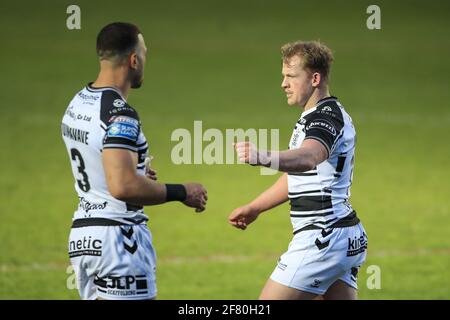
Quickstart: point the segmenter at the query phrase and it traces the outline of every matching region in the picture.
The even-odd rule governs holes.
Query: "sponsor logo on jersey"
[[[88,237],[84,236],[80,239],[72,240],[69,241],[69,255],[72,259],[72,257],[87,255],[92,256],[102,256],[102,241],[99,239],[92,238],[92,236]]]
[[[122,116],[120,115],[118,116],[113,116],[109,119],[109,123],[116,122],[122,122],[129,123],[135,125],[139,125],[139,121],[131,117],[126,116]]]
[[[148,285],[146,275],[126,275],[121,277],[113,276],[107,276],[103,278],[96,276],[94,282],[97,286],[98,291],[109,295],[118,296],[123,296],[144,295],[148,294]]]
[[[354,256],[364,252],[367,248],[367,236],[364,232],[360,237],[348,238],[348,245],[347,256]]]
[[[327,106],[324,106],[322,109],[322,111],[331,112],[332,111],[331,107]]]
[[[78,114],[76,118],[77,120],[81,120],[89,122],[92,120],[92,116],[90,116],[83,114]]]
[[[280,269],[284,271],[287,267],[287,264],[282,263],[280,258],[277,263],[277,267]]]
[[[87,213],[92,210],[101,210],[105,209],[108,203],[107,201],[106,201],[102,203],[93,203],[88,201],[83,197],[79,197],[80,202],[79,203],[79,208],[84,210]]]
[[[297,147],[298,142],[300,134],[301,133],[296,130],[293,135],[292,138],[291,144],[291,148],[293,148]]]
[[[63,123],[61,128],[63,136],[67,137],[75,141],[83,143],[87,145],[88,143],[88,138],[89,132],[81,130],[82,129],[73,128]]]
[[[131,107],[124,105],[126,106],[122,107],[113,108],[109,110],[109,114],[116,114],[118,113],[127,111],[128,112],[135,112],[135,110]]]
[[[306,127],[306,131],[308,131],[312,129],[319,129],[328,132],[334,136],[336,136],[336,130],[332,124],[326,120],[322,119],[318,120],[316,120],[309,123]]]
[[[65,113],[65,115],[69,116],[70,117],[75,120],[76,118],[76,116],[74,112],[73,111],[74,106],[72,105],[70,105],[67,109]]]
[[[95,101],[99,99],[99,96],[97,95],[86,94],[81,92],[79,92],[78,95],[81,99],[91,101],[93,101],[91,100]]]
[[[119,121],[115,120],[108,128],[106,136],[112,138],[123,138],[135,141],[137,140],[139,132],[139,128],[137,123],[129,121]],[[131,119],[133,118],[128,118]]]
[[[115,99],[113,102],[113,106],[117,108],[120,108],[125,106],[125,102],[121,99]]]

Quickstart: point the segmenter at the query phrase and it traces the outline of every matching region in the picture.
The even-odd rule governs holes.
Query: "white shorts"
[[[156,256],[152,244],[152,237],[148,227],[144,224],[138,225],[106,226],[89,226],[72,228],[69,238],[69,256],[77,278],[79,292],[82,299],[94,300],[99,298],[111,300],[126,300],[151,299],[156,296],[156,281],[155,277],[156,267]]]
[[[296,234],[290,243],[287,251],[280,258],[277,265],[270,278],[275,281],[286,286],[310,293],[321,295],[325,294],[329,287],[337,280],[341,280],[357,290],[357,275],[359,268],[364,262],[366,257],[367,243],[367,236],[361,222],[355,226],[322,230],[314,230],[302,231]]]

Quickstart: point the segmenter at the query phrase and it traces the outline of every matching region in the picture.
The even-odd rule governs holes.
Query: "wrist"
[[[257,161],[258,165],[266,167],[270,167],[271,166],[272,158],[272,152],[270,151],[257,151]]]
[[[253,202],[250,203],[246,205],[250,208],[250,210],[258,215],[263,212],[263,211],[257,203]]]
[[[187,196],[187,194],[185,186],[181,184],[165,184],[166,188],[166,202],[174,201],[178,201],[182,202],[186,200]]]

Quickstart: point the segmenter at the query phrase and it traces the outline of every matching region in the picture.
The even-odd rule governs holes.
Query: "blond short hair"
[[[297,56],[301,58],[302,64],[302,68],[311,72],[319,72],[326,81],[329,77],[331,65],[334,59],[332,52],[327,46],[323,44],[318,41],[310,41],[306,42],[302,41],[294,41],[296,42],[287,43],[281,47],[281,51],[283,62],[287,63],[292,57]]]

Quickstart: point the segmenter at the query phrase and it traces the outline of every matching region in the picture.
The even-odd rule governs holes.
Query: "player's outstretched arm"
[[[238,158],[243,162],[255,165],[262,165],[283,172],[303,172],[311,170],[319,164],[328,158],[328,150],[322,143],[314,139],[305,139],[299,149],[297,149],[282,151],[259,151],[251,142],[242,142],[236,143],[235,148],[238,154]]]
[[[137,154],[131,151],[124,149],[109,149],[107,148],[103,150],[103,162],[108,188],[112,196],[122,201],[139,205],[155,205],[164,203],[170,201],[178,201],[182,202],[187,206],[195,208],[197,212],[205,210],[207,199],[207,194],[206,190],[201,184],[195,183],[188,183],[183,185],[177,184],[165,184],[159,183],[145,176],[138,175],[136,171],[137,159]]]
[[[245,230],[249,224],[256,220],[261,213],[277,206],[287,201],[288,197],[287,174],[285,173],[270,187],[249,204],[237,208],[230,214],[228,219],[230,224],[240,229]]]

